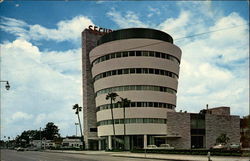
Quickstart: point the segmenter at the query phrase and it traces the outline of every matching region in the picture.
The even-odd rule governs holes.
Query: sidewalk
[[[167,154],[150,154],[140,153],[122,152],[114,152],[96,151],[77,151],[59,150],[47,150],[45,152],[65,153],[75,154],[90,155],[108,155],[116,157],[121,157],[138,158],[153,159],[158,160],[162,160],[181,161],[208,161],[208,160],[207,156],[201,155],[185,155]],[[250,158],[248,157],[242,157],[224,156],[212,156],[209,158],[213,161],[250,161]]]

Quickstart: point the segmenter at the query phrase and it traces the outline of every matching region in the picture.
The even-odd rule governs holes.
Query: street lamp
[[[7,89],[5,90],[9,90],[10,88],[9,82],[7,81],[3,81],[1,80],[0,82],[6,82],[5,88]]]

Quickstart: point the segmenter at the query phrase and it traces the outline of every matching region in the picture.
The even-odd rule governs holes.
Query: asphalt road
[[[85,154],[77,154],[57,153],[42,152],[36,151],[24,151],[6,150],[1,150],[1,156],[0,154],[1,161],[145,161],[145,159],[135,158],[120,157],[116,157],[108,155],[102,154],[103,155]],[[156,160],[148,159],[146,160],[149,161],[154,161]]]

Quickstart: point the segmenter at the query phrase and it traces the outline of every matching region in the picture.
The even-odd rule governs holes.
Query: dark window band
[[[144,39],[154,39],[163,41],[168,42],[173,44],[173,38],[168,34],[162,31],[154,29],[148,28],[125,28],[127,29],[122,29],[113,31],[103,36],[97,41],[97,45],[102,45],[100,44],[106,43],[112,41],[127,39],[143,38]]]
[[[156,118],[125,118],[125,124],[141,123],[149,123],[162,124],[166,124],[167,120],[166,119]],[[105,120],[97,122],[97,126],[110,125],[112,124],[112,120]],[[124,119],[114,119],[114,124],[124,124]]]
[[[126,108],[141,107],[148,107],[159,108],[163,108],[174,109],[176,106],[172,104],[157,102],[130,102]],[[110,107],[110,104],[104,104],[106,105],[102,105],[97,107],[97,111],[101,111],[103,110],[110,109],[111,105]],[[113,108],[124,108],[118,103],[114,103],[113,106]]]
[[[176,94],[176,90],[172,89],[173,88],[159,86],[147,85],[128,85],[126,86],[120,86],[108,88],[100,90],[96,92],[96,96],[103,94],[114,92],[121,91],[133,91],[137,90],[139,91],[143,91],[147,90],[152,91],[167,92],[172,94]]]
[[[122,52],[118,52],[105,55],[98,58],[93,61],[92,65],[97,64],[101,62],[106,61],[110,59],[120,58],[125,57],[140,56],[151,57],[155,57],[164,59],[168,59],[175,62],[179,65],[180,63],[180,61],[175,57],[171,55],[159,52],[151,51],[124,51]]]
[[[174,78],[174,79],[178,79],[178,75],[172,72],[164,70],[159,69],[147,68],[126,68],[124,69],[118,69],[105,72],[99,74],[94,77],[93,80],[94,82],[102,78],[103,78],[116,75],[131,74],[151,74],[162,75]]]

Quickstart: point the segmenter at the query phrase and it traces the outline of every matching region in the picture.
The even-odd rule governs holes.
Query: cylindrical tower
[[[116,30],[101,37],[97,43],[97,45],[90,53],[90,59],[92,66],[92,72],[96,101],[98,136],[106,141],[101,144],[107,144],[108,147],[112,146],[110,139],[113,134],[112,121],[110,106],[110,100],[106,100],[107,93],[116,92],[121,98],[127,98],[132,101],[129,106],[125,108],[126,112],[125,120],[123,114],[123,108],[115,104],[113,110],[114,115],[115,131],[118,144],[123,144],[124,126],[124,121],[126,125],[126,144],[127,149],[134,147],[144,147],[148,144],[153,144],[155,141],[154,137],[168,134],[166,126],[167,122],[166,113],[170,111],[175,112],[176,102],[176,95],[178,82],[179,68],[181,56],[181,52],[180,48],[173,44],[173,40],[171,36],[164,32],[157,30],[145,28],[130,28],[128,29]],[[115,101],[120,101],[119,96]]]

